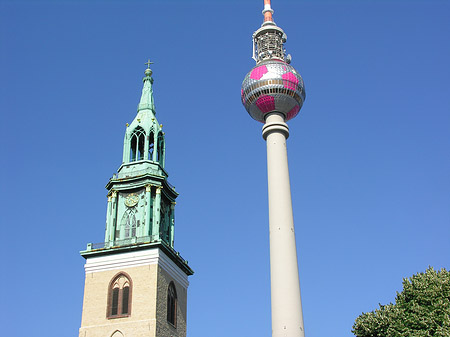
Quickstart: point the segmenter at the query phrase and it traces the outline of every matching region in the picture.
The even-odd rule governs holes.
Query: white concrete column
[[[272,337],[305,337],[304,330],[299,279],[298,266],[293,217],[289,175],[286,142],[289,132],[288,126],[284,121],[284,117],[280,114],[271,114],[266,118],[266,122],[263,128],[263,136],[267,144],[268,182],[269,213],[270,247],[271,294],[272,328]]]

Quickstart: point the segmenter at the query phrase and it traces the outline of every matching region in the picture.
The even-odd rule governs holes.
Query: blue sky
[[[89,242],[102,242],[106,212],[106,182],[121,164],[125,123],[133,121],[141,93],[144,64],[148,58],[153,60],[155,102],[158,120],[166,131],[166,167],[180,196],[177,200],[175,246],[196,272],[190,279],[188,306],[188,337],[270,336],[270,297],[265,144],[261,136],[261,124],[251,119],[240,103],[240,85],[246,73],[255,65],[251,57],[251,34],[261,25],[263,1],[1,1],[0,6],[0,147],[2,184],[1,210],[4,291],[0,292],[2,333],[11,337],[36,336],[76,336],[80,325],[84,280],[83,259],[78,253]],[[293,57],[292,65],[301,73],[306,85],[307,99],[298,117],[291,121],[288,148],[305,328],[307,337],[349,336],[354,319],[361,313],[394,300],[395,292],[401,290],[401,280],[430,266],[449,269],[450,205],[450,66],[450,1],[399,1],[298,1],[272,0],[275,22],[287,32],[287,50]]]

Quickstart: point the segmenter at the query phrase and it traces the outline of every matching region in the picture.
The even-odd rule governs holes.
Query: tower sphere
[[[283,114],[286,121],[295,117],[301,108],[306,97],[305,92],[304,83],[299,73],[290,65],[280,60],[274,59],[260,62],[246,75],[243,81],[241,91],[241,98],[242,102],[250,116],[256,120],[264,123],[266,117],[269,113],[276,112]]]

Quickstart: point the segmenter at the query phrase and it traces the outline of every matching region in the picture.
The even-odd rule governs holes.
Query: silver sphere
[[[251,117],[256,120],[264,123],[266,115],[273,112],[283,113],[286,121],[295,117],[300,110],[306,97],[305,92],[304,83],[299,73],[290,65],[284,62],[276,60],[268,60],[260,63],[253,68],[245,77],[242,84],[241,95],[242,102]]]

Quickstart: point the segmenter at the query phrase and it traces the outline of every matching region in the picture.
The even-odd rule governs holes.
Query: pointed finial
[[[150,69],[150,65],[155,63],[153,62],[151,62],[149,58],[148,60],[149,61],[144,64],[147,65],[147,69],[145,71],[145,75],[147,76],[151,76],[152,74],[152,70]]]
[[[150,69],[150,65],[154,63],[150,61],[150,59],[147,60],[149,61],[144,64],[147,65],[147,69],[145,69],[145,76],[143,79],[144,86],[143,87],[142,94],[140,102],[138,106],[138,111],[148,109],[152,110],[154,114],[155,113],[155,109],[153,99],[153,92],[152,85],[154,80],[151,76],[152,74],[152,70]]]

